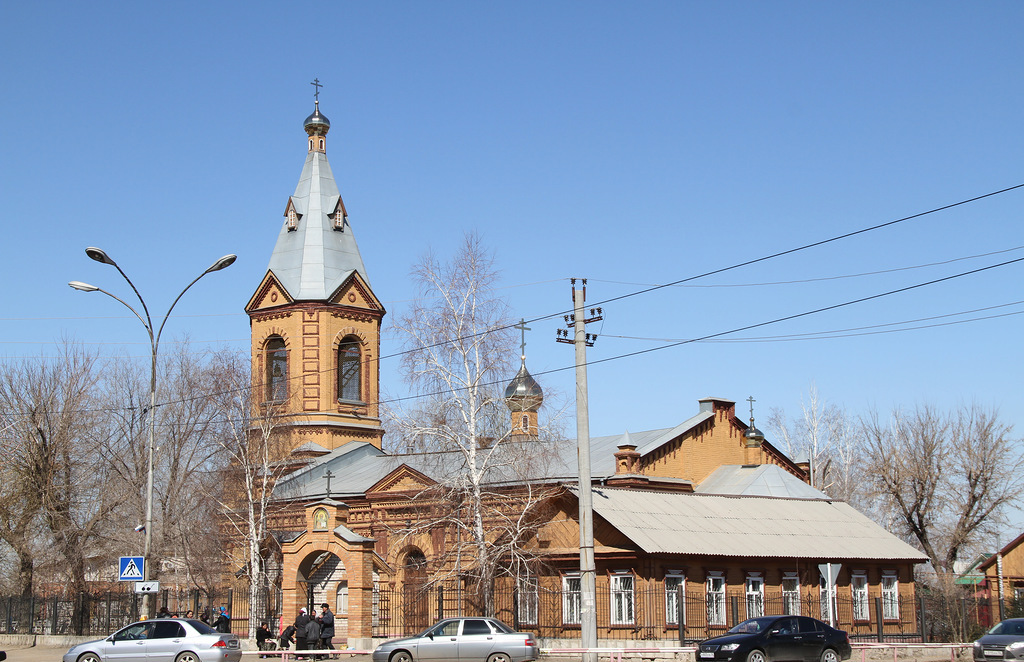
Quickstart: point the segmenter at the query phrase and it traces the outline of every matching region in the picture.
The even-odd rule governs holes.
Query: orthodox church
[[[274,488],[273,542],[266,547],[279,563],[284,620],[290,621],[301,607],[328,602],[336,609],[338,637],[365,648],[373,637],[403,635],[445,616],[481,609],[464,591],[473,560],[460,554],[461,529],[447,524],[450,508],[430,492],[458,470],[459,458],[385,451],[378,401],[381,324],[386,312],[371,286],[347,211],[327,159],[328,120],[317,103],[304,123],[307,155],[294,193],[284,201],[283,219],[265,276],[248,303],[256,412],[274,411],[285,442],[285,471]],[[884,628],[903,635],[915,633],[913,573],[926,557],[851,508],[808,485],[808,466],[793,461],[737,416],[733,400],[706,397],[675,427],[597,437],[591,440],[599,636],[605,639],[697,640],[721,631],[738,620],[763,613],[801,613],[832,620],[855,635]],[[539,439],[538,415],[544,394],[523,359],[504,394],[510,411],[509,441],[529,448],[541,461],[510,463],[492,478],[490,489],[495,496],[494,546],[517,536],[515,549],[502,558],[493,611],[500,619],[549,639],[579,637],[581,609],[576,441]],[[512,534],[497,521],[514,514],[529,523]],[[822,582],[821,566],[836,570],[831,582]]]

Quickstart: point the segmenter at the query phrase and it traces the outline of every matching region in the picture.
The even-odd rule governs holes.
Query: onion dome
[[[524,359],[521,368],[506,388],[504,395],[507,407],[512,411],[520,411],[537,412],[543,401],[543,393],[541,387],[528,371]]]
[[[304,127],[308,135],[325,135],[328,131],[330,127],[330,123],[327,117],[320,113],[318,103],[316,100],[314,112],[305,119],[304,123]]]
[[[744,437],[747,441],[748,445],[759,446],[764,440],[764,435],[758,428],[751,426],[744,433]]]

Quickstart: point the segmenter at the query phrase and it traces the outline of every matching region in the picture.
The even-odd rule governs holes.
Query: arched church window
[[[338,399],[345,401],[361,401],[361,361],[360,342],[358,338],[350,336],[343,339],[338,348],[338,370]]]
[[[287,351],[284,340],[279,336],[273,336],[265,343],[266,367],[266,400],[272,402],[279,402],[287,399]]]

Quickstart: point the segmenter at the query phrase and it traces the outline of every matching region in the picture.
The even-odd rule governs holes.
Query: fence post
[[[731,626],[736,626],[739,622],[738,601],[738,597],[734,594],[731,598],[731,603],[732,619]]]
[[[55,595],[53,599],[53,612],[51,618],[51,627],[50,634],[54,635],[58,634],[58,623],[59,601],[59,595]]]
[[[875,603],[877,627],[877,639],[878,643],[883,643],[883,620],[882,597],[874,597]]]
[[[444,617],[444,587],[440,583],[437,587],[437,616],[438,620],[443,619]]]
[[[680,647],[683,647],[685,643],[685,633],[684,635],[685,625],[684,621],[685,613],[685,606],[683,601],[685,599],[683,583],[681,581],[676,588],[677,598],[676,613],[676,619],[678,627],[678,638]]]
[[[928,643],[927,626],[927,619],[926,602],[924,596],[919,596],[919,629],[922,643]]]
[[[999,607],[998,611],[999,613],[999,621],[1005,620],[1004,601],[998,598],[998,596],[994,598],[997,602]]]
[[[13,596],[8,598],[7,615],[7,625],[6,632],[9,634],[13,634],[12,630],[13,628],[12,609],[13,611]]]

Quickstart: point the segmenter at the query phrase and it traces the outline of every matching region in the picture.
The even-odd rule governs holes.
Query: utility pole
[[[586,323],[603,320],[601,308],[591,309],[589,318],[583,313],[586,294],[586,279],[582,279],[582,290],[576,289],[576,279],[572,277],[571,282],[574,314],[564,316],[567,326],[574,329],[574,337],[570,340],[567,329],[558,329],[555,341],[575,344],[577,430],[579,481],[580,574],[581,578],[581,647],[585,650],[582,662],[597,662],[596,575],[596,567],[594,553],[592,483],[591,473],[586,348],[592,346],[598,335],[585,332]]]

